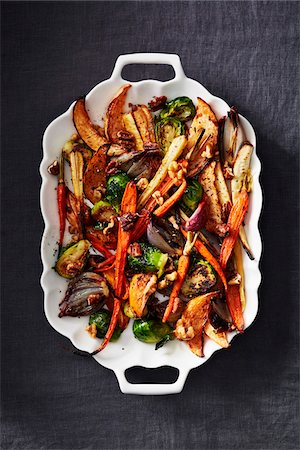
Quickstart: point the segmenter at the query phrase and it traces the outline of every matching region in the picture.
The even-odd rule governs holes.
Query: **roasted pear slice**
[[[144,309],[146,305],[148,298],[156,291],[157,283],[157,277],[155,274],[147,273],[141,273],[133,276],[130,283],[129,294],[129,302],[130,306],[133,310],[137,317],[142,317]]]
[[[107,143],[106,138],[100,135],[100,134],[91,121],[86,110],[85,103],[85,98],[83,97],[78,99],[74,107],[73,112],[73,121],[76,129],[78,133],[81,138],[92,150],[96,151],[103,145]]]
[[[117,132],[125,129],[123,114],[124,105],[127,93],[131,86],[130,83],[122,86],[108,106],[105,121],[105,132],[106,136],[109,141],[114,142],[118,140]]]
[[[204,356],[203,351],[203,334],[205,325],[208,319],[210,302],[220,294],[216,291],[192,299],[187,305],[180,319],[177,321],[175,331],[174,333],[177,339],[187,341],[192,352],[198,356]]]
[[[108,145],[102,145],[99,149],[94,155],[92,159],[89,162],[86,170],[84,174],[83,184],[85,196],[89,200],[94,204],[101,200],[105,191],[106,185],[106,174],[105,170],[106,166],[106,157]]]

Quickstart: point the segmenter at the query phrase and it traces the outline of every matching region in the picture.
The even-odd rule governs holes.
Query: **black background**
[[[2,449],[158,449],[296,449],[299,443],[297,431],[298,407],[299,316],[298,301],[298,220],[299,84],[299,2],[32,2],[2,2],[2,346]],[[208,363],[190,373],[181,395],[156,397],[126,396],[120,393],[115,375],[92,360],[73,355],[70,342],[52,329],[43,315],[43,294],[39,285],[41,270],[39,248],[43,225],[39,209],[40,178],[38,168],[42,156],[41,143],[42,134],[49,122],[66,110],[73,100],[110,76],[117,55],[140,51],[170,52],[179,54],[187,76],[198,80],[213,93],[238,106],[240,112],[249,119],[257,133],[257,151],[263,165],[264,208],[260,223],[264,249],[261,267],[263,279],[259,293],[260,307],[257,320],[234,344],[230,350],[217,352]],[[132,79],[140,77],[167,79],[171,73],[169,68],[150,66],[127,68],[126,75]]]

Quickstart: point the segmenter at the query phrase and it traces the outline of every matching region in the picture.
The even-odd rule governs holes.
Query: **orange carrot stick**
[[[110,340],[112,336],[116,326],[121,305],[121,301],[119,299],[115,298],[114,299],[114,306],[111,318],[110,324],[103,341],[98,349],[91,353],[92,356],[98,353],[104,349]]]
[[[240,287],[237,283],[237,285],[228,285],[228,288],[226,294],[226,302],[230,313],[232,318],[233,324],[235,325],[239,332],[243,332],[244,327],[244,323],[240,293]]]
[[[174,283],[170,296],[169,301],[162,320],[163,322],[167,321],[173,309],[176,299],[179,295],[182,286],[189,268],[190,258],[190,253],[197,239],[197,235],[191,232],[187,232],[187,239],[184,247],[183,252],[178,261],[177,277]]]
[[[209,262],[216,271],[218,274],[220,278],[223,283],[225,290],[227,290],[227,283],[225,275],[219,263],[216,259],[209,251],[199,238],[198,238],[195,243],[195,247],[200,254]],[[186,238],[187,236],[187,232],[181,226],[181,231]]]
[[[105,247],[98,241],[96,237],[92,236],[90,233],[86,233],[86,236],[89,241],[93,247],[101,253],[107,258],[110,258],[112,255],[109,250]]]
[[[161,217],[178,201],[183,194],[186,188],[187,184],[186,180],[184,179],[183,178],[183,182],[173,195],[168,198],[165,202],[154,211],[154,214],[159,217]]]
[[[119,222],[118,237],[117,247],[116,251],[115,272],[115,295],[119,298],[121,298],[124,284],[124,275],[126,260],[127,252],[130,242],[131,235],[131,231],[125,231],[122,227],[121,222]],[[135,183],[132,181],[126,184],[126,186],[121,205],[121,215],[129,213],[135,214],[136,210],[137,200],[137,192]]]
[[[168,319],[172,311],[175,301],[175,300],[179,295],[181,288],[185,278],[188,271],[190,259],[189,255],[183,255],[185,254],[181,255],[178,262],[177,277],[173,286],[172,291],[170,295],[169,301],[163,317],[162,322],[166,322]]]
[[[236,200],[233,205],[229,215],[227,223],[229,227],[229,235],[225,237],[221,247],[220,258],[220,263],[222,268],[225,269],[228,260],[231,254],[235,244],[237,238],[239,233],[239,229],[244,219],[248,206],[249,198],[248,194],[246,190],[242,190],[237,196]]]

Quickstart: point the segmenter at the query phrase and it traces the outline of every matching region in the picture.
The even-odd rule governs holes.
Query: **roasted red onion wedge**
[[[90,272],[85,272],[71,281],[68,286],[66,294],[59,306],[60,310],[59,317],[68,316],[72,316],[76,317],[89,315],[99,310],[104,304],[109,294],[109,290],[104,278],[98,274]]]

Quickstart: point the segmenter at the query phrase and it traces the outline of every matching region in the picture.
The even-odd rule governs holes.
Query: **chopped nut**
[[[238,273],[236,273],[234,277],[230,280],[228,281],[228,285],[239,285],[241,282],[241,275]]]
[[[86,331],[89,333],[92,338],[96,338],[97,334],[97,328],[95,323],[94,323],[90,325],[89,324],[86,328]]]
[[[128,254],[129,254],[134,257],[137,257],[142,256],[142,252],[141,245],[137,242],[135,242],[130,245],[128,249]]]
[[[59,164],[57,160],[56,160],[54,161],[53,162],[53,163],[49,165],[48,170],[47,168],[49,174],[57,176],[59,173]]]
[[[107,235],[114,226],[115,224],[114,218],[112,216],[110,220],[110,221],[107,226],[107,228],[106,226],[103,230],[103,234],[106,235]]]
[[[146,178],[141,178],[137,183],[136,185],[138,189],[143,190],[145,190],[149,183],[148,179]]]
[[[151,110],[152,111],[154,112],[158,110],[163,108],[167,100],[167,97],[165,96],[157,96],[150,100],[148,104],[148,105]]]
[[[74,274],[75,274],[81,269],[82,265],[79,261],[67,264],[66,268],[66,272],[71,275]]]
[[[77,141],[79,139],[79,135],[76,133],[72,134],[72,135],[70,140],[75,141]]]
[[[177,278],[177,271],[174,271],[170,273],[165,276],[166,280],[173,281],[175,281]]]
[[[161,192],[159,190],[155,191],[152,195],[152,196],[158,204],[159,205],[161,206],[164,202],[162,195],[161,197]]]
[[[169,166],[168,169],[168,170],[173,171],[177,171],[178,169],[178,163],[176,161],[172,161]]]
[[[179,227],[174,216],[170,216],[168,219],[168,220],[176,230],[179,230]]]
[[[87,298],[87,304],[89,305],[93,305],[91,304],[96,303],[98,302],[100,298],[100,294],[90,294]]]

